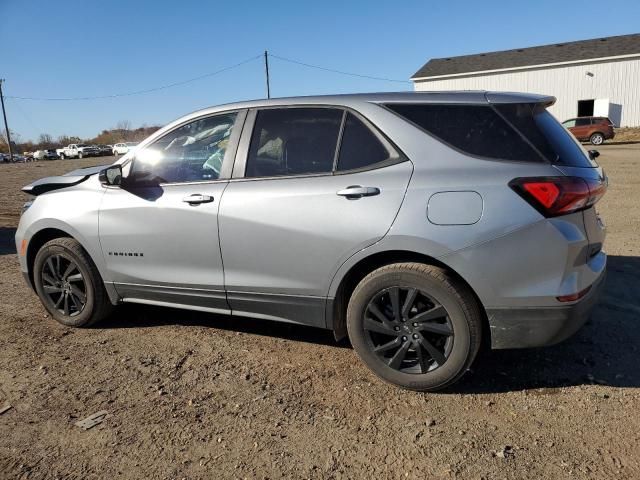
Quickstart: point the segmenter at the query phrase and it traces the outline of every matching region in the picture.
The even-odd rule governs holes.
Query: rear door
[[[353,254],[381,239],[390,228],[402,202],[413,168],[383,135],[358,114],[337,108],[313,107],[268,108],[250,112],[240,145],[233,178],[224,193],[219,216],[221,246],[225,269],[225,286],[229,303],[234,314],[283,320],[324,327],[324,308],[331,279],[340,265]]]

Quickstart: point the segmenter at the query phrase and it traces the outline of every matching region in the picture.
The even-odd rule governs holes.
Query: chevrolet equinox
[[[556,343],[570,336],[586,321],[602,287],[607,259],[602,247],[606,231],[594,207],[607,188],[607,179],[595,160],[597,152],[586,152],[546,109],[556,100],[549,96],[486,92],[410,92],[289,98],[231,104],[198,111],[165,126],[111,166],[80,169],[62,176],[42,179],[23,188],[35,198],[26,204],[16,235],[21,270],[53,318],[67,326],[86,327],[106,317],[119,302],[141,303],[294,323],[333,330],[337,340],[347,336],[362,361],[383,380],[411,390],[434,391],[454,383],[469,369],[482,343],[495,349],[533,347]]]

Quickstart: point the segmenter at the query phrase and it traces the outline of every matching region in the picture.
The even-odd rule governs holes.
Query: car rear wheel
[[[65,159],[65,156],[62,152],[60,155],[60,159],[63,160]]]
[[[78,327],[87,327],[104,318],[112,311],[113,307],[109,300],[99,273],[90,257],[78,242],[71,238],[56,238],[43,245],[37,254],[34,262],[33,273],[35,288],[38,295],[44,306],[54,319],[67,326]]]
[[[481,310],[473,294],[466,285],[443,269],[434,266],[418,263],[398,263],[382,267],[367,275],[356,287],[350,299],[347,311],[347,328],[351,342],[356,352],[368,367],[383,380],[406,389],[421,391],[434,391],[442,389],[457,381],[470,367],[480,347],[482,320]]]
[[[81,159],[83,158],[83,153],[81,152],[78,153],[78,158]]]
[[[602,133],[596,132],[591,135],[589,140],[591,144],[596,145],[601,145],[604,141],[604,136]]]

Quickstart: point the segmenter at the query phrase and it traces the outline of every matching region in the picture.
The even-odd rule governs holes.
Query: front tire
[[[602,133],[596,132],[591,135],[589,140],[591,144],[596,145],[601,145],[604,141],[604,136]]]
[[[451,385],[464,375],[477,355],[481,342],[482,318],[481,309],[473,294],[467,286],[448,272],[438,267],[419,263],[398,263],[384,266],[370,273],[356,287],[350,299],[347,311],[347,328],[351,342],[356,352],[368,367],[383,380],[403,388],[418,391],[436,391]]]
[[[64,325],[72,327],[88,327],[101,320],[110,314],[113,308],[109,300],[100,275],[95,265],[87,253],[75,239],[69,238],[56,238],[43,245],[36,255],[33,268],[33,275],[36,292],[44,306],[54,319]]]

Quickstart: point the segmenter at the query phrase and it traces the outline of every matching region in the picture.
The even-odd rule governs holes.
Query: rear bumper
[[[605,272],[603,272],[592,286],[587,295],[577,302],[568,306],[551,307],[488,309],[487,313],[490,327],[492,349],[525,348],[537,347],[556,344],[570,337],[584,325],[597,302],[604,286]]]

